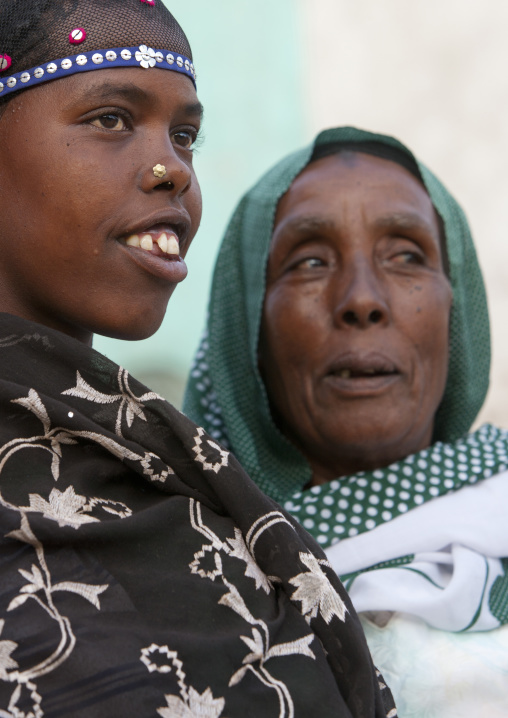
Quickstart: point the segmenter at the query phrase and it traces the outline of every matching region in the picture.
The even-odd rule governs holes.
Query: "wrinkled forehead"
[[[438,228],[440,246],[444,270],[449,278],[449,266],[445,227],[443,220],[436,208],[426,187],[419,168],[413,157],[396,147],[376,142],[337,142],[316,146],[309,161],[302,171],[293,181],[287,191],[280,199],[277,206],[273,230],[274,232],[276,228],[291,189],[299,184],[299,179],[312,172],[314,189],[318,187],[320,182],[319,161],[328,158],[336,157],[338,161],[336,165],[336,171],[340,173],[341,169],[357,167],[362,162],[362,158],[366,159],[370,157],[396,165],[404,170],[400,175],[400,181],[406,181],[412,185],[416,179],[419,188],[425,195],[432,206],[432,212],[435,217]],[[374,165],[366,163],[367,168]],[[352,177],[351,181],[357,181]]]
[[[414,158],[397,147],[373,141],[365,141],[361,142],[342,142],[326,143],[315,147],[309,163],[310,164],[322,158],[337,154],[341,154],[343,157],[354,156],[359,153],[376,157],[393,162],[403,167],[407,170],[421,183],[422,187],[426,190],[422,176],[418,166]]]

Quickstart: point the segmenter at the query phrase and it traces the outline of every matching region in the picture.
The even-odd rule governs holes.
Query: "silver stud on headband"
[[[56,60],[48,63],[43,66],[37,66],[5,78],[0,84],[0,92],[3,96],[20,89],[18,82],[22,85],[24,89],[44,82],[80,72],[105,67],[123,67],[127,66],[140,67],[147,69],[158,66],[185,74],[196,84],[196,74],[194,66],[188,58],[160,49],[156,50],[146,45],[141,45],[137,47],[123,48],[108,48],[98,52],[90,51]],[[11,63],[11,58],[5,54],[0,53],[0,67],[6,68],[7,62]]]

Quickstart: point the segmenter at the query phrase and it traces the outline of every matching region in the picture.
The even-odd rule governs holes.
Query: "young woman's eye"
[[[96,118],[91,121],[91,124],[102,129],[113,131],[122,131],[128,128],[125,121],[120,115],[112,113],[107,113]]]
[[[172,140],[174,144],[185,149],[193,149],[198,134],[196,130],[179,130],[171,134]]]

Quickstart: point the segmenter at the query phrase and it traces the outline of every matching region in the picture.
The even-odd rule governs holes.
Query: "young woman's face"
[[[160,69],[124,68],[79,74],[23,92],[9,103],[0,119],[0,310],[50,326],[86,342],[95,333],[126,339],[143,339],[154,333],[162,322],[168,301],[177,284],[185,278],[187,270],[183,259],[199,226],[201,215],[201,193],[192,165],[192,146],[200,128],[201,110],[192,81],[178,73]],[[155,177],[153,169],[158,163],[167,169],[164,178]]]

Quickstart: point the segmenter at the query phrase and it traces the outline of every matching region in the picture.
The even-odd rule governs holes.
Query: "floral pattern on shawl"
[[[9,341],[0,344],[0,363],[5,370],[0,385],[0,572],[4,593],[0,600],[0,715],[12,718],[50,718],[55,715],[89,716],[90,705],[132,716],[148,711],[159,716],[242,716],[247,702],[256,695],[255,711],[276,718],[289,718],[311,709],[316,688],[321,695],[320,715],[386,716],[394,710],[388,690],[377,680],[355,615],[340,584],[311,540],[250,483],[229,453],[155,394],[141,387],[125,372],[71,339],[48,329],[44,352],[49,366],[57,371],[40,372],[40,326],[37,339],[27,330],[34,325],[4,315]],[[363,685],[361,695],[347,695],[350,664]],[[331,669],[330,654],[341,669]]]

